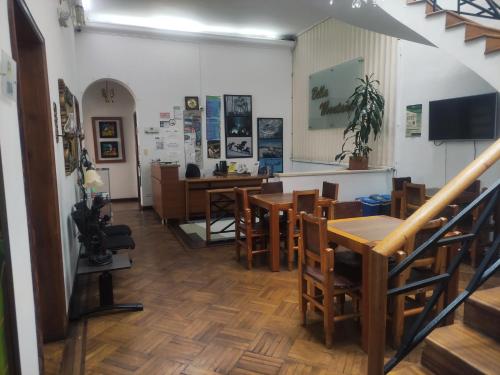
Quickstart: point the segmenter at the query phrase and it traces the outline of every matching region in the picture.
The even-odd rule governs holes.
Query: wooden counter
[[[206,206],[206,190],[240,187],[253,187],[260,186],[263,180],[267,180],[268,176],[233,175],[227,176],[216,176],[204,178],[197,178],[179,179],[179,166],[175,165],[158,163],[153,163],[151,168],[153,199],[153,208],[163,221],[170,219],[189,220],[190,217],[197,216],[204,217]]]

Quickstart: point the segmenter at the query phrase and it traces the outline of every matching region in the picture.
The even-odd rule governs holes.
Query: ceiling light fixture
[[[377,0],[353,0],[352,3],[352,8],[354,9],[358,9],[362,7],[364,3],[365,6],[366,5],[370,4],[375,7],[376,5],[377,7]],[[334,0],[330,0],[329,3],[330,5],[334,5]]]
[[[241,28],[219,25],[207,25],[195,20],[180,17],[162,16],[147,17],[127,16],[111,14],[89,14],[89,22],[129,26],[140,27],[162,30],[171,31],[206,34],[240,36],[252,38],[267,39],[279,39],[279,34],[275,31],[257,28]]]
[[[105,84],[105,88],[102,89],[102,95],[106,103],[114,103],[114,102],[115,93],[114,88],[109,89],[108,82],[106,79]]]

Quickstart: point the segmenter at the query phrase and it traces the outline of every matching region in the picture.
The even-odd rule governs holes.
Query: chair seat
[[[356,288],[360,286],[359,282],[353,280],[346,276],[335,273],[333,278],[334,284],[334,288],[341,289],[352,289]],[[310,266],[305,266],[305,272],[306,274],[320,282],[324,282],[324,277],[321,271],[318,267]]]
[[[130,236],[132,232],[129,226],[125,225],[110,225],[103,228],[103,232],[107,235],[109,236],[124,235]]]
[[[268,231],[267,229],[268,227],[264,224],[266,223],[259,223],[261,222],[253,224],[252,227],[252,234],[256,236],[262,236],[266,235]],[[242,223],[239,224],[240,230],[241,232],[245,232],[246,234],[246,224]]]
[[[103,243],[103,248],[113,251],[119,250],[130,249],[135,249],[135,243],[131,236],[123,235],[117,235],[115,236],[109,236],[104,238]]]

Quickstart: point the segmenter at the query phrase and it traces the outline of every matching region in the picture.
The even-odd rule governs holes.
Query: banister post
[[[383,375],[384,360],[386,343],[386,328],[387,306],[388,261],[388,258],[372,249],[369,253],[369,292],[367,296],[362,296],[362,298],[368,298],[368,327],[369,331],[368,338],[368,352],[367,375]]]

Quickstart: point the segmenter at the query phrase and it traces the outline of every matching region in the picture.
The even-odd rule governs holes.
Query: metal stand
[[[131,261],[128,254],[114,254],[112,263],[108,265],[98,266],[94,266],[87,261],[79,264],[78,273],[80,275],[96,273],[100,273],[99,278],[99,306],[84,311],[78,312],[77,316],[78,318],[87,317],[96,314],[100,314],[109,312],[130,311],[143,311],[143,304],[139,303],[114,304],[113,281],[111,271],[127,269],[131,268]]]

